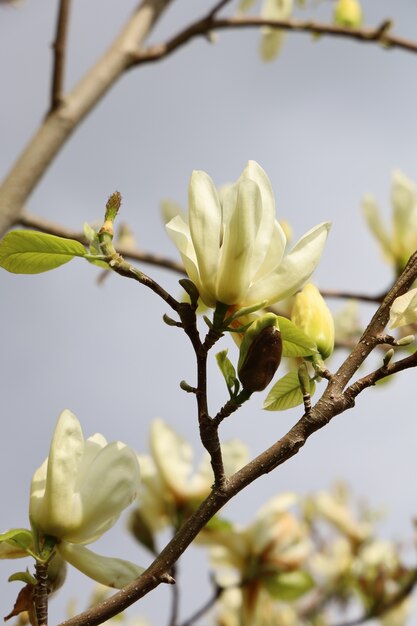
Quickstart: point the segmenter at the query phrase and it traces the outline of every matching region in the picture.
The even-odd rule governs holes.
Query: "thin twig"
[[[192,626],[212,608],[216,603],[226,588],[220,586],[215,583],[215,588],[212,597],[208,599],[206,603],[191,616],[186,620],[182,622],[180,626]]]
[[[379,44],[387,48],[396,48],[411,52],[417,53],[417,42],[389,34],[390,22],[385,20],[379,26],[372,28],[348,28],[326,23],[316,22],[309,20],[271,20],[255,17],[240,17],[218,18],[211,16],[211,12],[203,18],[194,22],[165,43],[151,46],[132,55],[131,63],[132,67],[144,63],[159,61],[187,43],[196,37],[205,36],[210,32],[217,30],[255,28],[266,27],[277,28],[287,31],[325,35],[350,39],[367,43]]]
[[[16,219],[15,225],[20,225],[30,229],[34,229],[61,237],[77,240],[84,245],[88,247],[89,243],[83,232],[60,225],[54,222],[29,213],[25,212]],[[185,270],[182,264],[157,254],[148,253],[138,249],[132,249],[131,247],[120,245],[116,242],[115,246],[117,250],[125,259],[129,259],[134,261],[168,269],[185,276]]]
[[[63,93],[66,55],[67,39],[69,24],[69,17],[71,5],[71,0],[60,0],[57,22],[56,33],[55,39],[52,45],[54,53],[54,59],[52,79],[50,113],[59,107],[62,101]]]
[[[353,620],[337,624],[337,626],[359,626],[372,619],[382,617],[396,607],[412,593],[417,583],[417,570],[414,570],[411,574],[410,578],[404,586],[402,587],[387,600],[363,615]]]

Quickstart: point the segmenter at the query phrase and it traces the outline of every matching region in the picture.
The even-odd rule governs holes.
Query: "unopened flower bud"
[[[302,330],[309,337],[315,342],[320,353],[323,359],[328,358],[332,353],[334,346],[334,321],[331,313],[319,291],[313,284],[310,283],[305,286],[301,292],[296,295],[291,317],[292,322]]]
[[[264,390],[271,381],[280,363],[282,354],[282,344],[281,335],[278,325],[277,318],[273,313],[269,313],[256,320],[245,333],[240,349],[240,354],[238,366],[238,373],[240,381],[244,390],[250,393]]]
[[[334,13],[334,21],[336,25],[344,27],[356,28],[361,26],[362,20],[362,11],[361,6],[358,0],[338,0]]]

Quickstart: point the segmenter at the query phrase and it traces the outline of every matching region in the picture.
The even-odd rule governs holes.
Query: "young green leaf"
[[[12,273],[34,274],[52,270],[72,260],[75,256],[83,257],[88,253],[83,245],[77,241],[63,238],[41,232],[26,230],[10,231],[0,242],[0,266]]]
[[[280,411],[295,407],[303,403],[303,396],[298,375],[298,371],[291,371],[279,380],[277,382],[270,391],[263,404],[264,409],[272,411]],[[315,384],[314,380],[310,380],[310,395],[313,396],[315,389]]]
[[[315,342],[310,338],[290,320],[282,316],[278,316],[278,322],[283,344],[283,356],[288,357],[301,357],[314,356],[318,351]]]
[[[308,572],[300,570],[301,571],[284,572],[266,577],[265,580],[265,586],[269,594],[276,599],[289,602],[296,600],[311,590],[314,586],[314,581],[312,577]]]
[[[218,366],[226,382],[228,389],[231,390],[235,384],[236,378],[236,373],[235,369],[233,365],[227,356],[228,350],[226,349],[216,354],[216,358]]]
[[[33,537],[30,530],[18,528],[19,529],[12,529],[0,535],[0,558],[19,558],[30,552],[33,548]]]

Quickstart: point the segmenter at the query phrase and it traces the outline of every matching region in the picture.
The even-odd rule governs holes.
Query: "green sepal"
[[[234,388],[237,381],[236,371],[235,368],[227,356],[229,350],[225,349],[215,355],[216,357],[217,364],[225,380],[228,389],[231,394]]]
[[[8,577],[8,582],[19,581],[34,586],[37,584],[36,578],[31,574],[30,573],[28,569],[25,570],[27,571],[21,572],[17,572]]]
[[[70,261],[75,257],[84,257],[87,253],[85,247],[76,240],[62,238],[49,234],[36,231],[24,230],[10,231],[0,243],[0,266],[12,273],[23,274],[35,274],[45,272],[56,268]]]
[[[268,394],[263,404],[263,408],[266,410],[275,411],[280,411],[295,407],[303,403],[303,393],[301,388],[297,369],[288,373],[276,382]],[[313,396],[315,389],[315,382],[311,378],[310,383],[310,396]]]
[[[288,357],[306,357],[316,355],[318,351],[316,343],[291,321],[283,316],[277,316],[278,322],[281,333],[283,344],[283,356]]]
[[[0,535],[0,543],[6,543],[11,546],[14,546],[27,553],[27,554],[31,554],[33,549],[34,542],[32,532],[26,529],[12,529]]]
[[[310,591],[316,585],[311,575],[307,571],[298,570],[300,571],[284,572],[267,576],[263,580],[264,585],[271,597],[275,599],[288,602],[297,600],[298,599]]]

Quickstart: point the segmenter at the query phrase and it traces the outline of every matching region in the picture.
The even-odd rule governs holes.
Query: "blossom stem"
[[[48,563],[44,563],[37,561],[35,565],[37,584],[35,588],[34,600],[37,623],[37,626],[47,626],[48,622],[48,590],[47,581]]]

